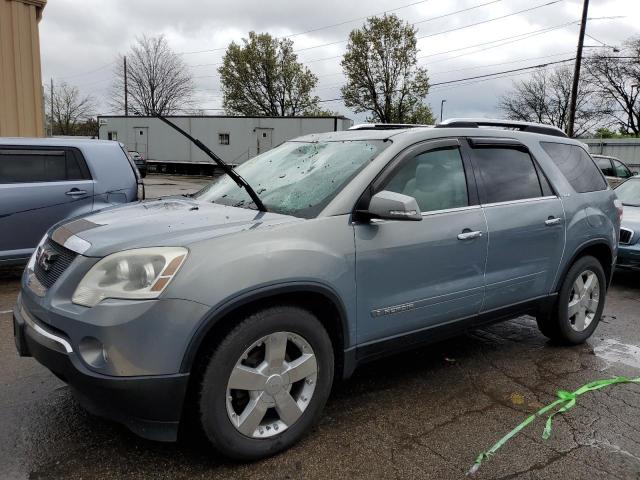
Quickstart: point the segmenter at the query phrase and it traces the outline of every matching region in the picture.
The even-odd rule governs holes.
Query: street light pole
[[[569,110],[569,114],[567,124],[567,134],[569,137],[573,137],[577,100],[579,81],[582,59],[582,55],[587,19],[589,0],[584,0],[577,50],[574,71]]]
[[[446,99],[442,99],[441,101],[440,116],[440,122],[442,122],[443,118],[443,108],[444,104],[447,100]]]

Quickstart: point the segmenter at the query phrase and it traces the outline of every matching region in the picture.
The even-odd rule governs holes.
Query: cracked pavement
[[[2,269],[0,281],[0,477],[12,479],[193,478],[283,479],[314,478],[389,478],[462,479],[476,457],[538,408],[553,401],[557,390],[573,390],[590,381],[621,375],[640,377],[640,273],[617,272],[607,299],[603,321],[587,344],[566,348],[552,344],[538,332],[534,319],[525,317],[477,330],[457,338],[371,363],[358,369],[352,379],[335,386],[319,426],[296,446],[278,456],[250,464],[237,464],[219,457],[204,445],[190,443],[164,444],[139,439],[125,428],[83,412],[65,385],[32,359],[17,357],[13,342],[10,312],[18,291],[18,273]],[[543,420],[539,420],[522,431],[481,467],[475,479],[556,479],[599,478],[640,480],[640,384],[623,384],[582,395],[573,409],[555,417],[550,440],[542,440]]]

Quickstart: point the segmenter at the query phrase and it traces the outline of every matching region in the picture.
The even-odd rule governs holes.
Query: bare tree
[[[627,54],[614,56],[605,51],[597,53],[587,60],[586,67],[588,80],[595,90],[600,107],[624,133],[631,133],[636,136],[640,136],[640,103],[639,99],[640,91],[640,36],[626,42],[624,50]]]
[[[96,107],[95,97],[88,95],[82,95],[77,87],[76,87],[63,82],[54,87],[53,102],[53,110],[51,107],[51,97],[49,93],[45,97],[47,119],[52,126],[52,134],[63,135],[72,135],[77,134],[78,126],[85,123],[94,116]],[[53,111],[53,119],[50,118],[52,109]]]
[[[527,79],[514,82],[512,90],[500,98],[498,106],[509,119],[516,120],[549,124],[566,131],[571,93],[572,73],[570,67],[562,66],[551,70],[537,70]],[[582,81],[579,86],[574,130],[576,136],[584,134],[596,127],[602,120],[603,114],[600,108],[595,104],[593,92],[587,81]]]
[[[138,38],[127,55],[127,85],[129,109],[136,115],[171,114],[188,107],[191,103],[194,87],[192,76],[182,58],[171,50],[164,36],[154,37],[145,36]],[[124,78],[123,55],[115,68],[116,79],[112,87],[110,104],[113,108],[124,112]]]

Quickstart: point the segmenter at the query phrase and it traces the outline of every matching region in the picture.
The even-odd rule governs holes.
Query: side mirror
[[[377,193],[371,199],[367,212],[370,215],[375,218],[395,220],[404,220],[421,221],[422,217],[420,209],[415,198],[405,195],[385,190]]]

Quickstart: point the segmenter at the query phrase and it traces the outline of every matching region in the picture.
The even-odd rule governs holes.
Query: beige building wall
[[[47,0],[0,0],[0,136],[44,136],[44,118],[38,23]]]

